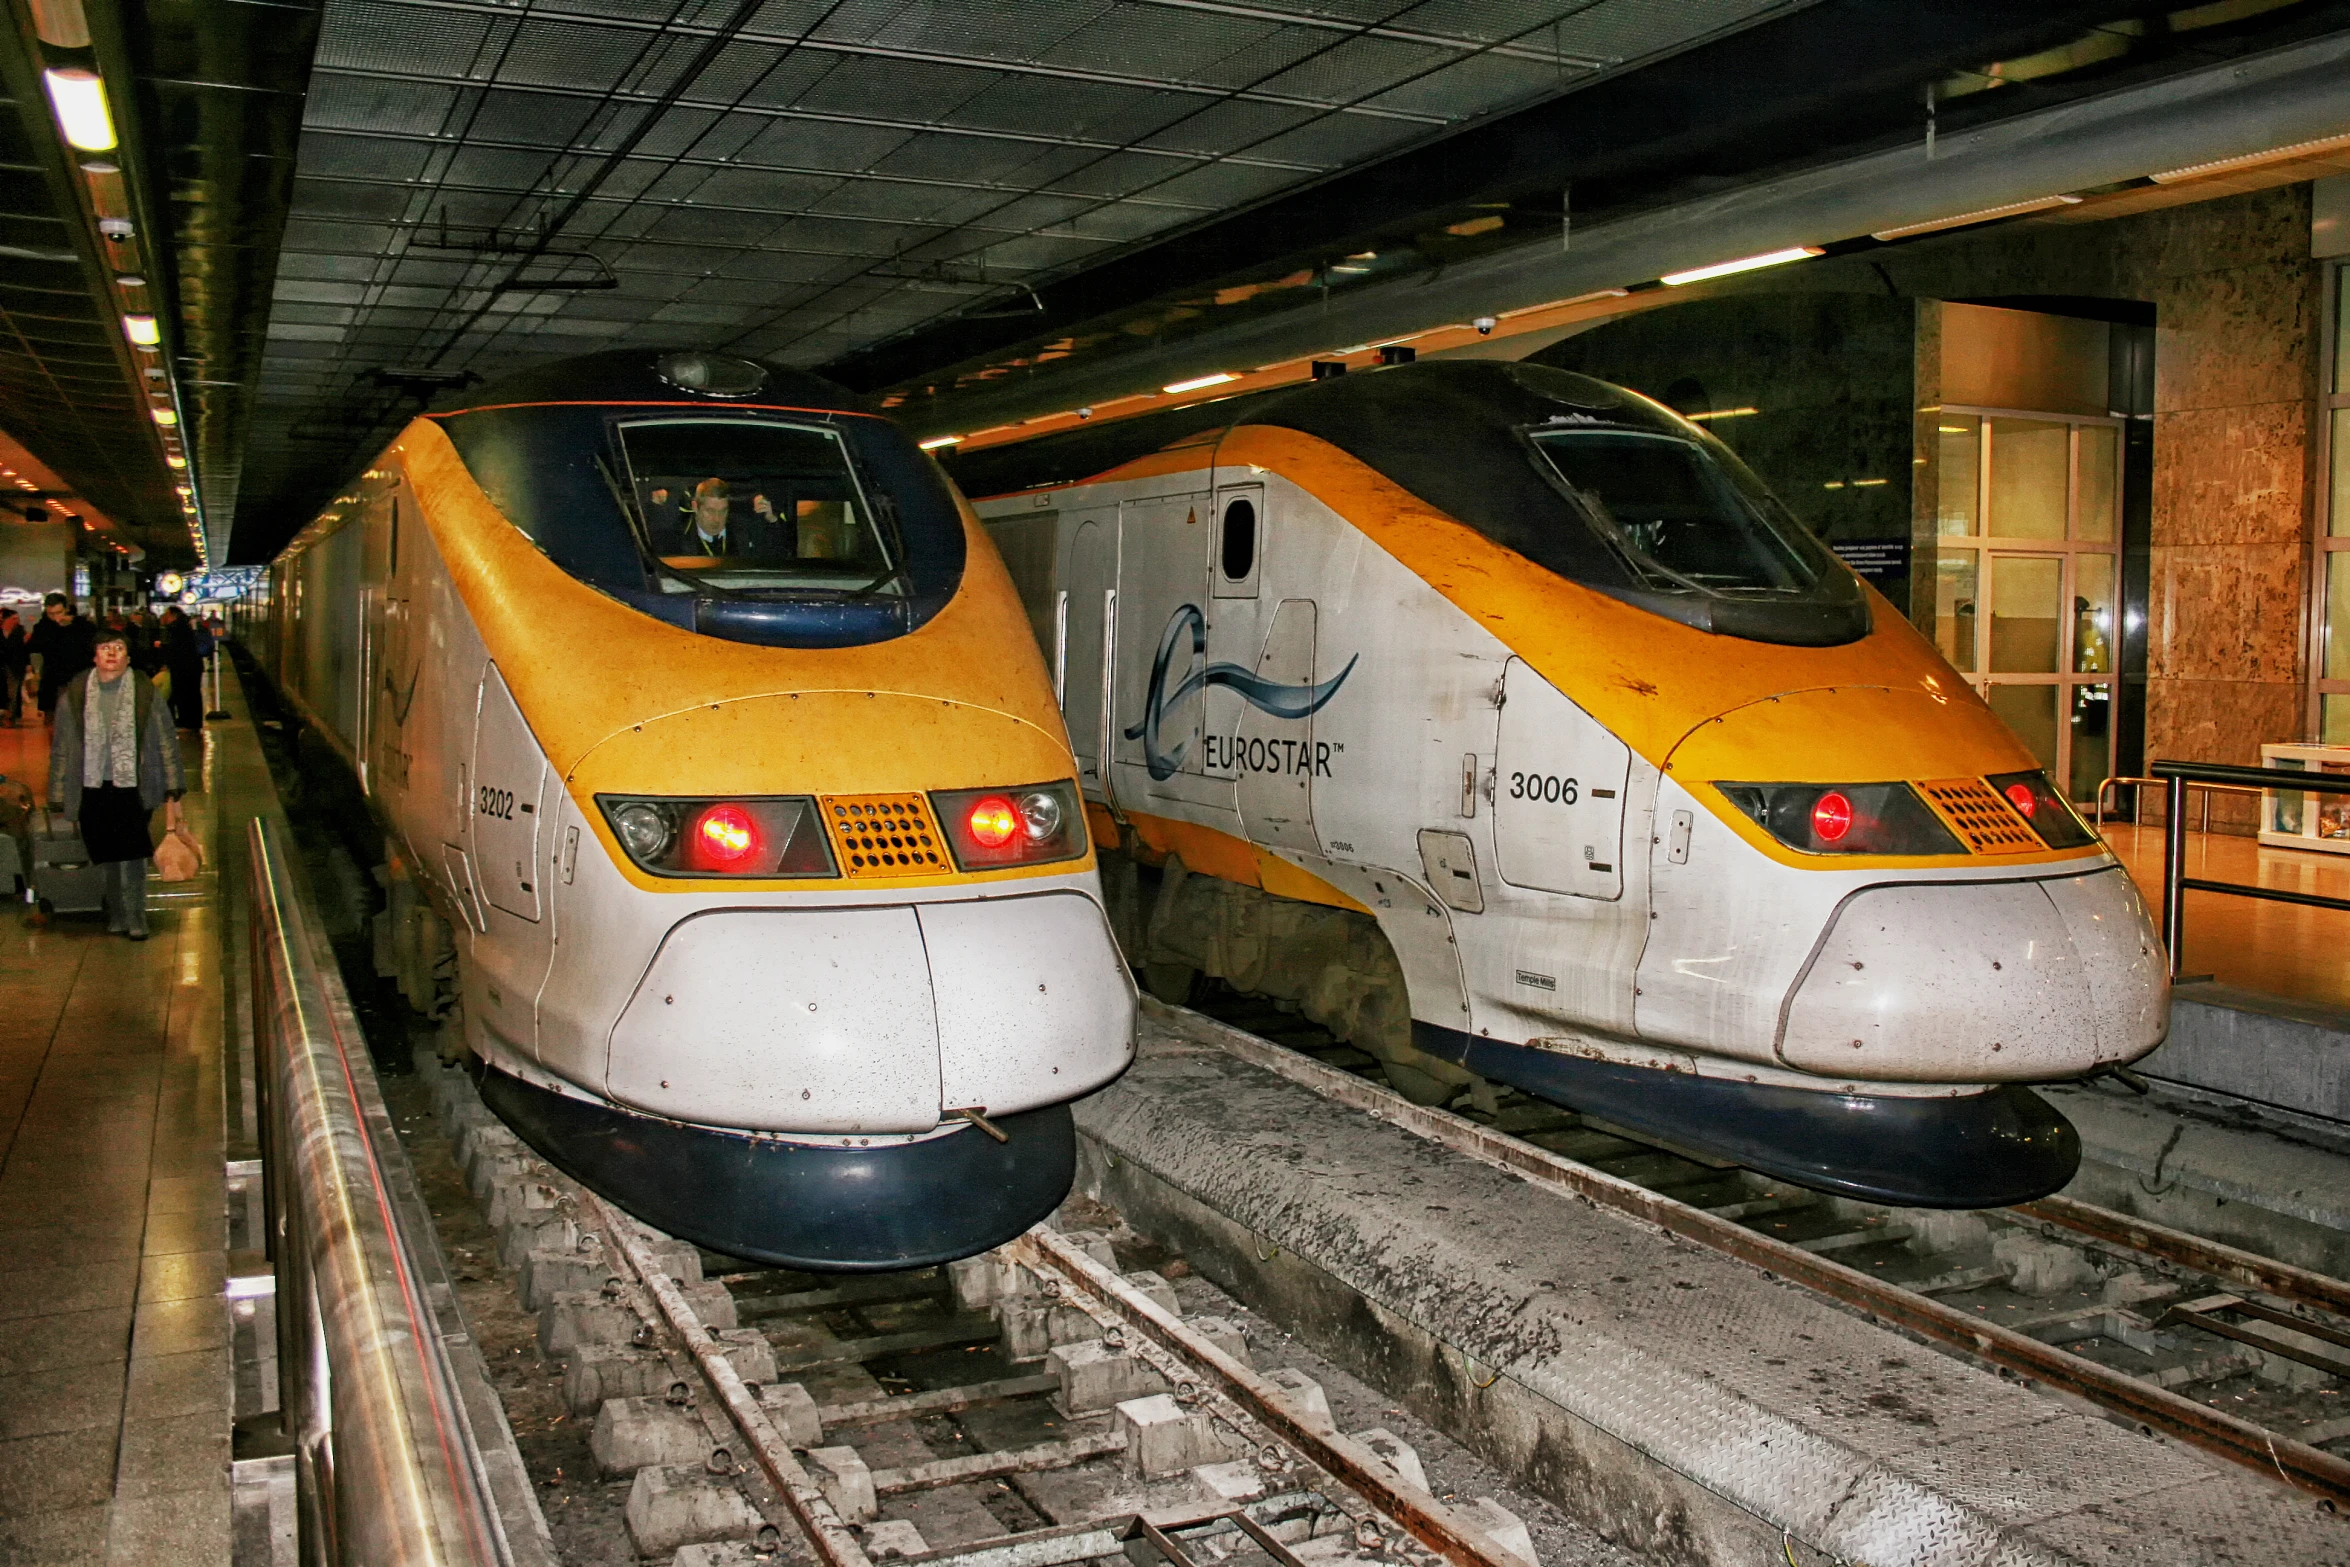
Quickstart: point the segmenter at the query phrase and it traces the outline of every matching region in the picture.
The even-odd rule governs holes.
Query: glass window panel
[[[2329,745],[2350,745],[2350,694],[2336,695],[2329,694],[2321,698],[2320,742]]]
[[[1990,603],[1989,670],[1996,673],[2055,673],[2058,669],[2062,566],[2062,557],[1993,555]]]
[[[1978,574],[1978,553],[1971,549],[1942,549],[1937,559],[1936,638],[1944,657],[1959,671],[1971,673],[1976,669]]]
[[[2075,556],[2072,669],[2076,673],[2111,673],[2114,669],[2114,608],[2113,593],[2115,558],[2109,555],[2084,553]]]
[[[2337,284],[2336,329],[2336,355],[2332,388],[2337,393],[2350,392],[2350,329],[2350,298],[2350,267],[2339,267],[2336,271]]]
[[[2078,497],[2073,536],[2080,539],[2110,542],[2116,535],[2118,484],[2118,429],[2105,425],[2086,425],[2079,427],[2078,466]]]
[[[1978,416],[1943,413],[1939,417],[1937,533],[1943,536],[1970,536],[1977,533],[1981,421]]]
[[[2034,754],[2043,766],[2052,771],[2056,766],[2057,732],[2056,700],[2059,688],[2051,684],[2003,685],[1990,686],[1984,693],[1993,712],[2009,726]]]
[[[2332,418],[2331,449],[2332,479],[2329,513],[2329,532],[2336,537],[2350,536],[2350,407],[2334,410]],[[2350,268],[2345,268],[2345,276],[2350,276]]]
[[[2320,663],[2326,680],[2350,680],[2350,550],[2332,550],[2327,556],[2325,616]]]
[[[2070,427],[2065,423],[2017,419],[1992,419],[1990,425],[1990,496],[1985,531],[1994,537],[2059,539],[2064,537],[2070,466]]]
[[[2070,799],[2083,802],[2094,801],[2099,787],[2110,772],[2112,688],[2104,684],[2076,686],[2071,691]]]

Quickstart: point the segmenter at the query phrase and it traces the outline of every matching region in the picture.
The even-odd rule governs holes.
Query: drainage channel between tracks
[[[2350,1499],[2350,1461],[2319,1444],[2350,1442],[2350,1284],[2079,1201],[2055,1197],[1985,1218],[1876,1209],[1799,1190],[1514,1093],[1460,1097],[1450,1109],[1415,1105],[1382,1083],[1374,1059],[1269,1002],[1203,985],[1196,1010],[1145,1003],[1238,1058],[1306,1089],[1534,1183],[1622,1213],[1816,1291],[1879,1322],[2287,1483],[2334,1509]],[[2222,1398],[2250,1404],[2266,1421],[2216,1407]],[[1916,1249],[1928,1229],[1953,1244]],[[1951,1302],[1985,1296],[1972,1311]]]

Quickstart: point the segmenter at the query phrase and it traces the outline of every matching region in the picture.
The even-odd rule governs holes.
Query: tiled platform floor
[[[229,1536],[230,1320],[222,1295],[226,1270],[219,924],[211,869],[195,884],[150,887],[152,939],[140,945],[106,934],[94,916],[33,923],[22,905],[0,902],[0,1563],[225,1563]],[[0,771],[44,790],[47,739],[40,728],[0,728]],[[203,745],[189,741],[189,822],[216,865]]]
[[[2350,912],[2324,910],[2192,890],[2186,897],[2186,973],[2211,975],[2221,983],[2299,1000],[2350,1008]],[[2245,883],[2350,899],[2350,857],[2317,852],[2263,848],[2253,838],[2191,832],[2187,840],[2188,875],[2198,878]],[[2159,922],[2164,850],[2162,829],[2109,823],[2106,839],[2128,868]]]

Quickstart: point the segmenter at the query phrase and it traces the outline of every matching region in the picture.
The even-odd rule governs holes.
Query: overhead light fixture
[[[2081,204],[2083,197],[2067,194],[2056,194],[1972,211],[1947,217],[1875,231],[1870,236],[1880,241],[1891,241],[2065,206]]]
[[[936,450],[960,444],[963,439],[961,435],[948,435],[928,439],[918,443],[919,449],[927,451]]]
[[[114,149],[117,141],[101,78],[93,71],[76,67],[50,69],[44,72],[44,82],[59,125],[67,142],[76,149],[95,152]]]
[[[148,314],[128,313],[122,316],[123,327],[130,342],[143,347],[152,347],[159,344],[160,338],[158,325],[155,317]]]
[[[1684,416],[1693,422],[1703,423],[1712,421],[1753,415],[1759,412],[1759,408],[1752,406],[1744,406],[1730,409],[1692,412]]]
[[[2297,143],[2232,158],[2191,165],[2151,174],[2150,179],[2159,185],[2239,171],[2268,164],[2286,162],[2339,151],[2350,147],[2350,134]]]
[[[182,456],[176,455],[167,455],[166,460],[167,466],[175,470],[184,469],[187,465],[186,459]]]
[[[1163,393],[1167,395],[1177,395],[1235,381],[1239,378],[1231,373],[1219,372],[1163,386]]]
[[[1666,286],[1679,286],[1811,258],[1825,254],[1821,247],[1801,246],[1773,251],[1664,275],[1659,281]]]
[[[177,413],[170,408],[162,407],[151,408],[152,417],[158,426],[169,427],[175,426],[178,421]]]

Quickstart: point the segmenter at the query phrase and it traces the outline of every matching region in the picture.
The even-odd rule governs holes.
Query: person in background
[[[205,703],[202,696],[203,660],[191,618],[176,605],[166,608],[161,618],[161,656],[171,680],[170,702],[181,730],[201,730]]]
[[[110,627],[94,635],[93,668],[77,674],[57,695],[47,803],[70,824],[77,824],[91,862],[105,873],[108,930],[140,941],[148,937],[145,910],[147,861],[155,849],[149,821],[157,806],[165,807],[169,829],[179,828],[185,781],[176,732],[153,686],[131,667],[131,646],[125,632]]]
[[[73,677],[93,666],[96,627],[76,613],[71,600],[63,593],[49,593],[44,600],[43,619],[32,628],[27,644],[28,657],[34,662],[38,703],[45,723],[54,723],[54,711],[59,692]]]
[[[20,691],[28,662],[27,633],[16,609],[0,607],[0,723],[10,727],[17,726]]]

